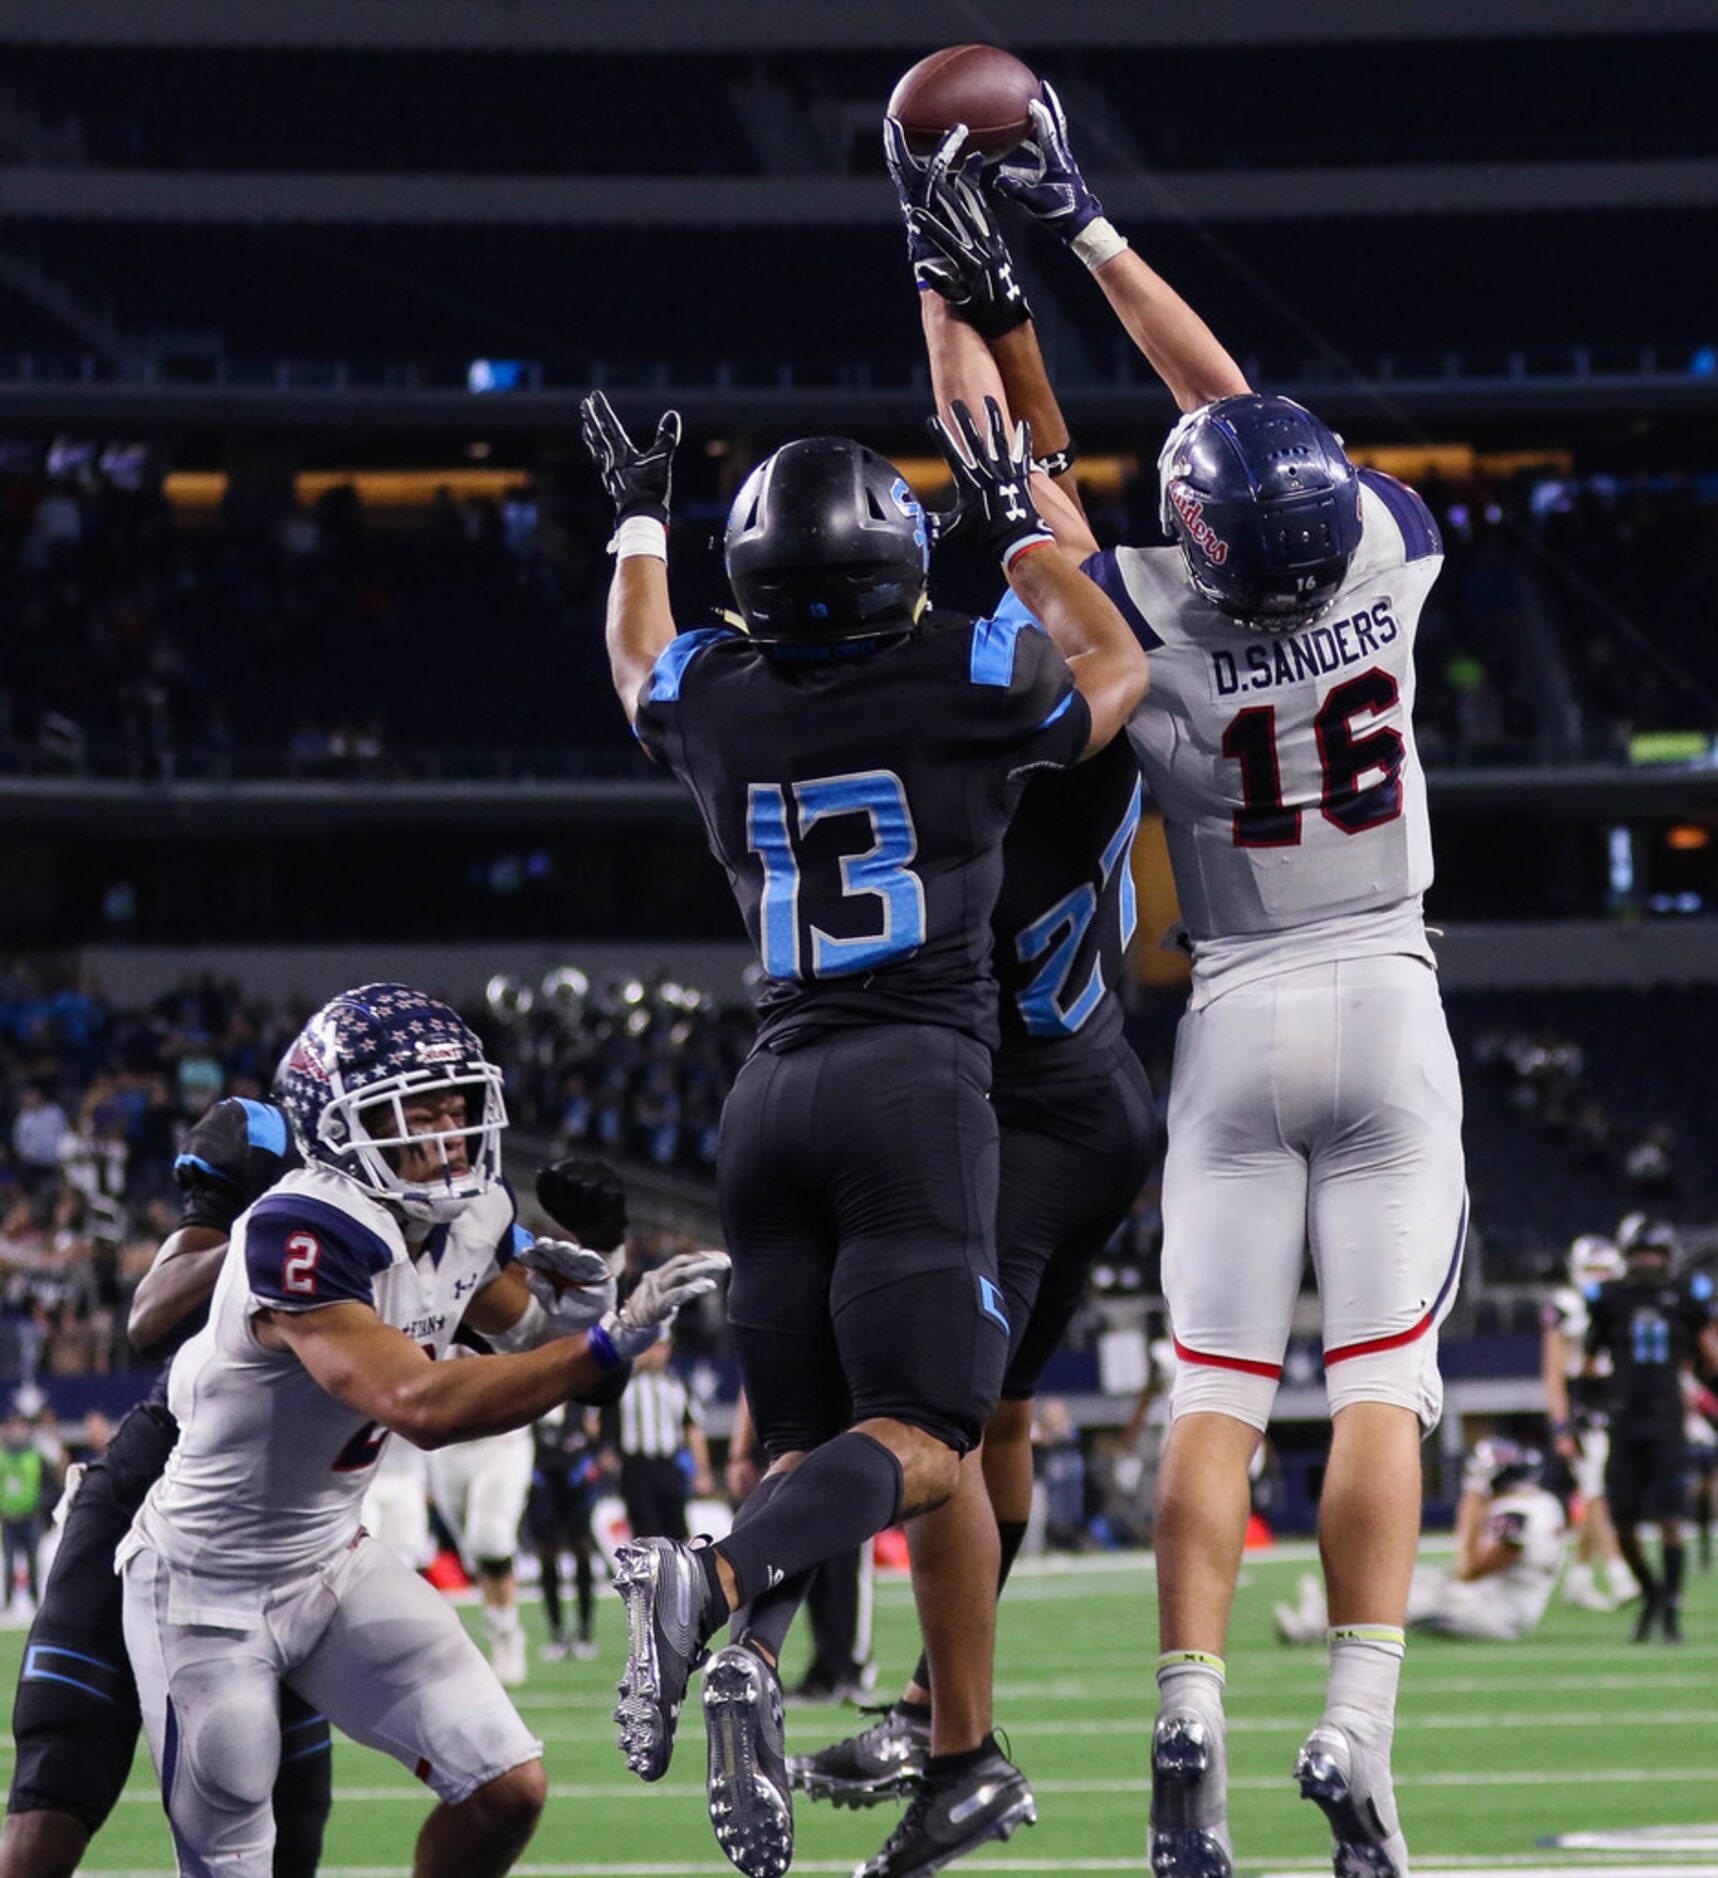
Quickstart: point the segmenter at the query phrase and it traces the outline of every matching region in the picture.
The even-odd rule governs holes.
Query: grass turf
[[[1537,1637],[1516,1646],[1410,1639],[1395,1760],[1404,1821],[1416,1857],[1528,1867],[1576,1861],[1537,1844],[1552,1834],[1718,1822],[1718,1577],[1693,1577],[1684,1647],[1631,1645],[1628,1619],[1553,1609]],[[1015,1873],[1144,1869],[1147,1734],[1153,1706],[1154,1608],[1150,1566],[1109,1557],[1023,1572],[1003,1602],[996,1713],[1039,1797],[1040,1825],[966,1863]],[[599,1594],[601,1658],[593,1663],[538,1662],[539,1609],[527,1606],[534,1661],[519,1707],[543,1742],[554,1794],[523,1869],[549,1874],[727,1873],[702,1810],[703,1739],[696,1701],[689,1702],[674,1766],[662,1784],[645,1788],[624,1772],[608,1717],[624,1643],[619,1600]],[[1230,1655],[1232,1822],[1239,1870],[1329,1870],[1322,1820],[1296,1796],[1286,1772],[1322,1701],[1323,1652],[1280,1648],[1270,1635],[1269,1604],[1290,1594],[1305,1552],[1250,1556],[1237,1605]],[[334,1807],[323,1870],[405,1871],[428,1796],[388,1759],[337,1740]],[[168,1873],[172,1858],[145,1751],[140,1752],[127,1794],[82,1869]],[[898,1815],[894,1806],[855,1815],[800,1801],[796,1871],[847,1871],[877,1848]],[[888,1689],[917,1652],[907,1585],[894,1579],[878,1585],[876,1654]],[[790,1713],[790,1750],[819,1745],[853,1726],[855,1711],[800,1707]],[[0,1635],[0,1674],[13,1685],[23,1637]]]

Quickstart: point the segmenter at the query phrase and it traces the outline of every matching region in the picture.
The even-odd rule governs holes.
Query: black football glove
[[[1026,546],[1053,542],[1054,536],[1040,520],[1031,491],[1032,456],[1030,424],[1021,420],[1010,437],[1001,408],[994,398],[985,398],[989,437],[981,434],[966,403],[955,399],[951,405],[960,440],[939,417],[931,418],[929,428],[950,467],[963,520],[976,529],[981,545],[1000,557],[1006,569]]]
[[[601,391],[588,395],[580,404],[582,436],[616,510],[617,522],[635,515],[650,516],[666,525],[669,517],[673,455],[681,436],[681,415],[672,409],[662,416],[651,444],[642,450],[635,446]]]
[[[1032,316],[1005,238],[988,201],[963,168],[952,167],[944,158],[950,147],[946,142],[928,166],[922,205],[907,211],[907,222],[918,251],[913,273],[920,286],[938,292],[955,314],[989,340],[998,338],[1026,323]]]
[[[567,1158],[539,1170],[536,1181],[537,1199],[547,1214],[585,1248],[609,1253],[624,1242],[629,1216],[625,1191],[619,1175],[602,1160]]]

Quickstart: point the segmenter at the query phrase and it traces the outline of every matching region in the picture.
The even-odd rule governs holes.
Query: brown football
[[[1012,149],[1030,134],[1032,128],[1028,106],[1042,95],[1036,75],[1009,52],[989,45],[969,44],[945,48],[922,59],[899,79],[889,99],[888,112],[902,123],[910,150],[919,157],[931,154],[949,130],[962,122],[969,128],[968,147],[992,155]]]

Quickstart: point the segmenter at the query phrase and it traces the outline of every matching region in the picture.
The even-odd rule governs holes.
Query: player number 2
[[[1401,813],[1404,740],[1393,726],[1357,729],[1356,718],[1377,718],[1395,707],[1400,694],[1393,676],[1376,667],[1331,689],[1313,721],[1321,768],[1320,813],[1345,835],[1359,834],[1395,819]],[[1223,733],[1222,754],[1240,764],[1243,803],[1233,814],[1233,844],[1245,848],[1293,847],[1301,842],[1302,810],[1285,805],[1277,748],[1275,706],[1251,706],[1238,713]]]
[[[322,1253],[320,1241],[309,1232],[295,1232],[287,1237],[282,1268],[282,1287],[285,1292],[298,1296],[314,1296],[316,1289],[315,1271]]]
[[[759,912],[760,947],[766,972],[779,978],[838,976],[868,970],[910,954],[925,941],[926,923],[923,885],[910,865],[917,853],[917,833],[900,777],[887,769],[803,781],[794,785],[752,784],[748,796],[747,841],[762,863],[764,880]],[[816,925],[806,907],[820,904],[801,878],[800,847],[815,825],[826,818],[864,814],[869,823],[870,846],[838,857],[840,900],[874,900],[874,930],[861,936],[836,936]]]

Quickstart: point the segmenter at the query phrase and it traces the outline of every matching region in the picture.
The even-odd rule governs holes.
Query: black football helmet
[[[786,444],[752,470],[729,512],[724,546],[727,575],[747,631],[762,644],[809,645],[874,637],[911,630],[925,604],[930,538],[922,506],[892,464],[850,438],[817,437]]]
[[[1485,1479],[1492,1494],[1497,1495],[1524,1484],[1538,1485],[1544,1472],[1544,1456],[1538,1449],[1507,1439],[1493,1439],[1480,1442],[1472,1455],[1473,1472]]]

